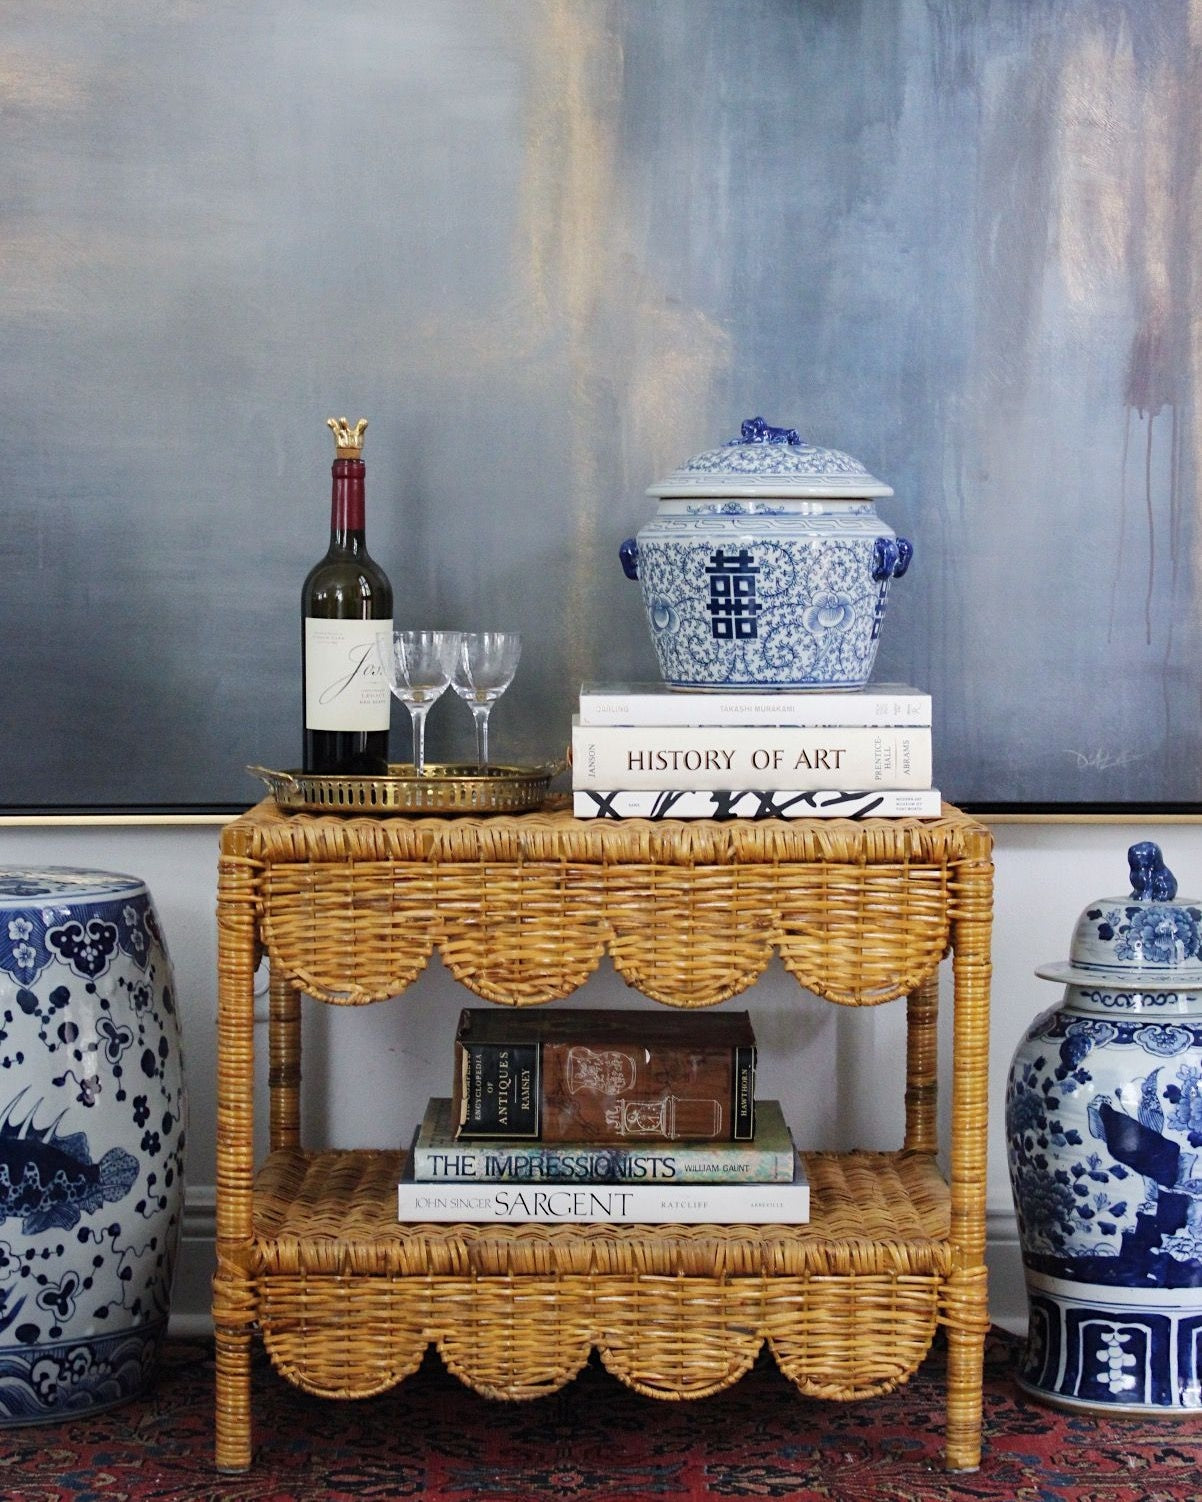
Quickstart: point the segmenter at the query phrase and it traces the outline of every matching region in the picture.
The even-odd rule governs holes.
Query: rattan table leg
[[[255,1289],[245,1270],[253,1238],[254,1003],[253,990],[256,959],[255,909],[260,868],[243,854],[236,839],[226,831],[218,881],[218,1014],[216,1203],[217,1269],[213,1282],[213,1317],[216,1349],[215,1464],[222,1470],[246,1470],[251,1458],[250,1383],[250,1341],[255,1316]]]
[[[982,1267],[963,1277],[955,1276],[952,1286],[953,1315],[947,1327],[947,1344],[945,1468],[950,1471],[970,1471],[978,1469],[981,1463],[984,1346],[988,1323],[986,1271]]]
[[[216,1468],[221,1471],[240,1472],[250,1468],[252,1453],[251,1402],[251,1332],[248,1326],[231,1328],[215,1325],[215,1442],[214,1457]]]
[[[951,1233],[957,1268],[945,1291],[948,1343],[946,1468],[950,1470],[977,1469],[981,1455],[984,1342],[989,1320],[985,1258],[985,1233],[991,925],[993,869],[991,861],[963,862],[957,872],[956,913],[953,929],[954,1024],[953,1031],[951,1140],[950,1147]]]
[[[937,970],[907,997],[907,1051],[905,1109],[905,1148],[933,1154],[938,1146],[937,1106],[938,1088],[938,1046],[939,974]]]
[[[269,1117],[271,1150],[300,1147],[301,1023],[301,995],[273,966],[269,984],[270,1012],[269,1041]]]

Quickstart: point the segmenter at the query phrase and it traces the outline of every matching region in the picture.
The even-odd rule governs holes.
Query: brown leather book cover
[[[582,1008],[523,1012],[492,1007],[463,1009],[455,1040],[453,1111],[457,1136],[588,1142],[751,1140],[754,1134],[755,1039],[748,1012],[679,1013],[663,1009],[622,1011]]]

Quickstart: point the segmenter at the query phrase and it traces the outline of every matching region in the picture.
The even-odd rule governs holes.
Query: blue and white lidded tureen
[[[914,550],[877,516],[874,500],[894,493],[848,454],[804,442],[794,429],[772,427],[759,417],[743,422],[740,438],[698,455],[646,492],[660,501],[655,518],[619,550],[626,576],[639,581],[662,677],[670,686],[724,689],[864,687],[872,671],[890,580],[904,575]]]
[[[1129,847],[1131,895],[1102,898],[1085,907],[1076,925],[1068,962],[1040,966],[1036,974],[1065,984],[1062,1002],[1036,1019],[1015,1052],[1007,1085],[1006,1126],[1009,1167],[1021,1241],[1030,1315],[1028,1340],[1019,1379],[1028,1392],[1063,1405],[1115,1412],[1195,1412],[1202,1407],[1202,901],[1176,898],[1176,883],[1155,844],[1144,841]]]

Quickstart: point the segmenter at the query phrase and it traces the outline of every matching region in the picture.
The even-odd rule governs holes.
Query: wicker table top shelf
[[[949,1469],[974,1469],[980,1458],[982,1352],[987,1316],[983,1241],[992,851],[988,831],[950,805],[934,820],[579,821],[560,805],[533,814],[454,817],[286,816],[267,799],[223,831],[218,894],[218,1262],[213,1305],[218,1354],[216,1459],[222,1470],[251,1464],[250,1341],[257,1334],[284,1376],[313,1393],[348,1398],[381,1391],[414,1370],[431,1343],[462,1380],[498,1399],[532,1398],[566,1383],[595,1349],[616,1377],[657,1398],[700,1397],[738,1379],[764,1344],[804,1396],[862,1399],[906,1381],[942,1324],[948,1336],[946,1458]],[[775,953],[800,984],[831,1001],[856,1007],[906,998],[905,1133],[900,1152],[806,1153],[813,1217],[803,1226],[399,1224],[395,1213],[404,1152],[315,1150],[300,1141],[301,993],[338,1006],[386,1002],[436,958],[474,995],[510,1005],[535,1005],[570,996],[605,959],[645,996],[675,1007],[709,1007],[751,987]],[[254,976],[263,954],[270,958],[269,1153],[255,1165]],[[936,1167],[939,972],[949,954],[953,989],[950,1130]]]
[[[223,830],[222,853],[271,866],[314,863],[333,866],[347,860],[436,866],[461,863],[499,868],[519,863],[565,862],[572,866],[743,866],[774,863],[951,866],[965,860],[990,860],[992,842],[988,829],[948,803],[938,818],[662,820],[575,819],[562,799],[549,801],[542,811],[531,814],[445,817],[365,817],[338,815],[285,814],[268,798]]]
[[[279,1151],[269,1156],[255,1183],[255,1237],[262,1271],[342,1275],[349,1266],[364,1275],[405,1276],[549,1274],[567,1276],[618,1273],[659,1276],[707,1276],[838,1275],[887,1267],[890,1272],[950,1273],[948,1188],[931,1156],[917,1153],[805,1154],[813,1201],[812,1220],[802,1225],[753,1226],[588,1224],[402,1224],[397,1221],[396,1185],[406,1166],[404,1151]]]

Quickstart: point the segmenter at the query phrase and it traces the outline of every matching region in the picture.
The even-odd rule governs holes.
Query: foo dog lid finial
[[[858,460],[840,451],[807,443],[796,428],[770,424],[760,415],[741,422],[740,436],[695,456],[662,481],[650,487],[646,494],[663,499],[710,497],[730,498],[867,499],[892,496],[893,488],[871,475]]]
[[[1159,845],[1144,840],[1129,847],[1128,860],[1131,889],[1129,896],[1098,899],[1083,911],[1075,928],[1068,962],[1037,967],[1036,975],[1076,986],[1119,987],[1127,991],[1172,991],[1202,990],[1202,903],[1188,900],[1176,901],[1177,881],[1165,863]]]
[[[361,459],[364,435],[368,423],[367,419],[362,418],[352,427],[345,417],[336,418],[330,417],[327,421],[327,425],[334,434],[336,449],[336,458],[341,459]]]

